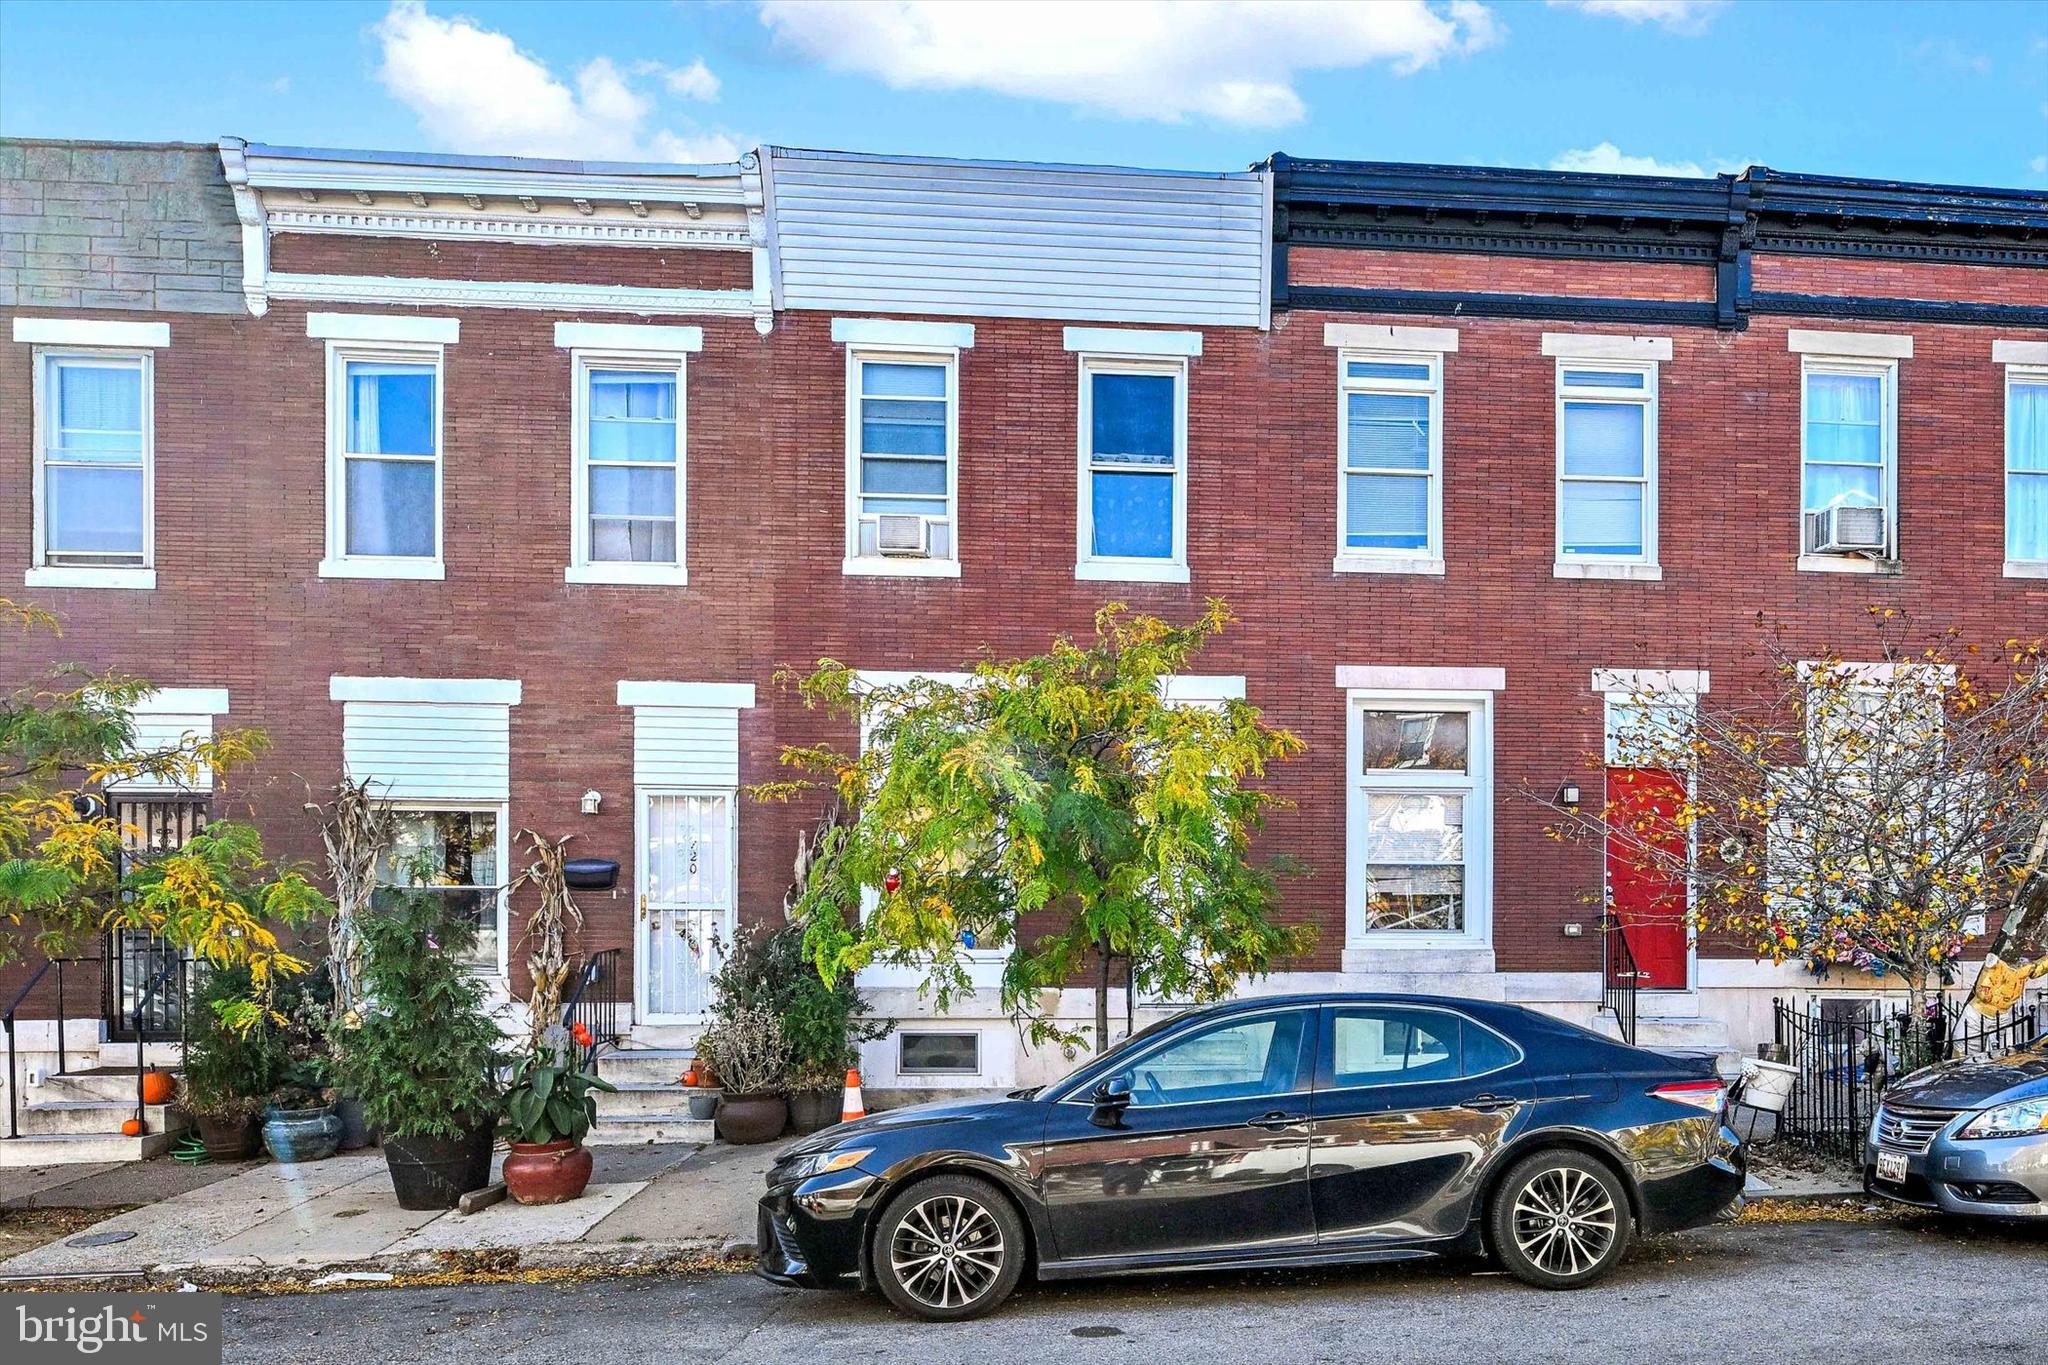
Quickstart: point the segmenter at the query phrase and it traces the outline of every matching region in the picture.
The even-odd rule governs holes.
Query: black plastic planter
[[[462,1194],[488,1185],[493,1144],[493,1127],[487,1123],[467,1134],[452,1138],[386,1136],[382,1143],[398,1204],[409,1211],[454,1208]]]

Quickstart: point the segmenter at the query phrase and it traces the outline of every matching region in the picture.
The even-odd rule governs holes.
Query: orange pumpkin
[[[694,1063],[682,1073],[679,1083],[685,1087],[695,1087],[698,1083],[698,1070]]]
[[[168,1072],[154,1069],[143,1073],[141,1089],[143,1102],[148,1105],[167,1105],[175,1099],[176,1085],[173,1076]]]
[[[144,1127],[141,1121],[137,1119],[131,1118],[122,1123],[121,1132],[123,1136],[136,1137],[143,1135]]]

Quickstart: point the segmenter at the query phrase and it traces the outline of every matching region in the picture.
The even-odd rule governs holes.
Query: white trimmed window
[[[331,577],[443,578],[442,346],[435,344],[330,341],[328,357],[328,546],[319,572]]]
[[[509,859],[507,822],[503,805],[473,806],[395,804],[395,838],[378,871],[378,880],[387,887],[405,887],[442,898],[452,917],[468,919],[478,930],[469,965],[487,973],[503,973],[506,960],[506,870]]]
[[[1080,357],[1079,444],[1080,469],[1077,580],[1188,582],[1186,539],[1187,463],[1186,398],[1186,359],[1085,355]]]
[[[1442,354],[1434,351],[1372,351],[1345,349],[1339,353],[1338,493],[1337,502],[1338,545],[1333,568],[1338,572],[1443,573],[1442,508]]]
[[[1801,569],[1869,571],[1897,558],[1897,359],[1806,355],[1802,360],[1801,473]]]
[[[2048,367],[2008,366],[2006,374],[2006,556],[2010,572],[2048,575]]]
[[[572,500],[574,533],[569,581],[607,583],[685,583],[685,363],[682,356],[608,355],[578,351],[574,359],[574,452],[576,471]]]
[[[1352,947],[1470,947],[1490,941],[1492,767],[1491,762],[1491,693],[1350,692],[1347,746],[1350,764],[1347,940]]]
[[[34,559],[25,580],[28,586],[98,586],[148,589],[155,587],[153,519],[153,362],[150,353],[40,348],[35,355]]]
[[[957,351],[848,350],[848,514],[847,573],[957,576]]]
[[[1559,576],[1601,576],[1600,569],[1621,570],[1621,576],[1651,576],[1657,565],[1657,410],[1658,372],[1656,363],[1562,358],[1557,367],[1557,569]]]

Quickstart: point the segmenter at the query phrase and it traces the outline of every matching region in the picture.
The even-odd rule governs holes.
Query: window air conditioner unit
[[[877,517],[877,546],[881,555],[899,557],[928,557],[928,522],[922,517],[911,515],[885,515]]]
[[[1804,513],[1808,552],[1826,554],[1882,554],[1887,546],[1886,510],[1880,507],[1852,506],[1837,506]]]

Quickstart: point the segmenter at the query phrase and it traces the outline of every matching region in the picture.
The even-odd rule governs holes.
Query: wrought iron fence
[[[1632,1045],[1637,1037],[1638,994],[1643,974],[1638,967],[1620,921],[1609,915],[1601,924],[1603,948],[1603,988],[1601,1009],[1614,1015],[1621,1040]]]
[[[614,948],[588,954],[578,973],[574,989],[564,1007],[563,1023],[566,1027],[582,1022],[592,1041],[585,1047],[584,1068],[593,1070],[600,1048],[620,1042],[624,1035],[621,1021],[623,1002],[620,967],[622,950]]]
[[[1894,1080],[1930,1062],[1969,1056],[1996,1056],[2040,1037],[2048,1023],[2048,1004],[2039,996],[2025,1000],[2008,1013],[1986,1017],[1969,1010],[1965,996],[1947,994],[1931,1002],[1924,1018],[1912,1020],[1896,999],[1857,997],[1774,998],[1774,1037],[1785,1061],[1799,1073],[1776,1129],[1782,1139],[1820,1153],[1860,1159],[1863,1140],[1885,1089]]]

